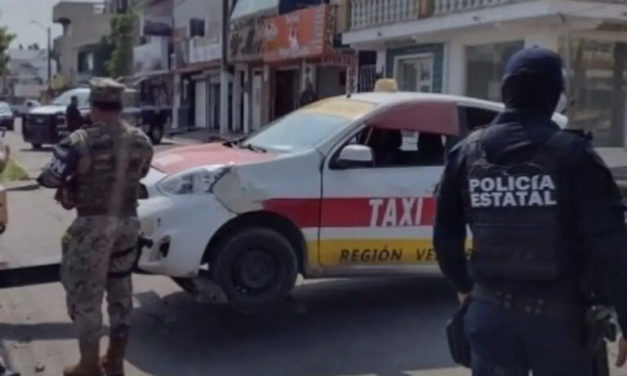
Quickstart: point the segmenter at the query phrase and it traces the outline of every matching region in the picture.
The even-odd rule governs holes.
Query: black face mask
[[[507,108],[517,111],[550,117],[555,110],[564,87],[563,66],[561,58],[554,52],[546,49],[534,47],[525,49],[515,53],[506,65],[505,76],[502,86],[502,98]]]
[[[505,77],[502,87],[502,99],[507,108],[522,112],[531,112],[551,117],[556,108],[563,90],[562,81],[545,75],[527,72],[519,72]]]

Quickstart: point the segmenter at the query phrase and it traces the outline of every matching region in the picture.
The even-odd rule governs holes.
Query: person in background
[[[66,121],[69,133],[71,133],[80,128],[83,123],[83,119],[81,114],[78,108],[78,100],[76,96],[71,96],[71,103],[67,106],[66,113]]]

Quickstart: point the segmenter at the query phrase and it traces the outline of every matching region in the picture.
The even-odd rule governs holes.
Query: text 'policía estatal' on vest
[[[558,203],[555,197],[556,191],[556,186],[551,176],[546,174],[539,174],[537,175],[499,176],[493,177],[473,178],[469,179],[470,197],[470,203],[473,208],[508,207],[530,207],[553,206]]]

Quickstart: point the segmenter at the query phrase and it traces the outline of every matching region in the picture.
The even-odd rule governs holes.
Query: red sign
[[[297,11],[287,14],[270,18],[265,21],[264,28],[264,37],[263,60],[267,62],[276,62],[297,59],[323,57],[331,51],[332,47],[331,40],[332,35],[330,9],[328,4],[318,6]]]

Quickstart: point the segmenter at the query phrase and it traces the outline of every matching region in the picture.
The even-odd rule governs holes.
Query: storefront
[[[511,41],[465,46],[466,64],[466,94],[467,96],[496,101],[501,101],[501,94],[500,87],[505,68],[507,62],[515,52],[524,48],[525,44],[523,39]]]
[[[262,51],[264,27],[264,19],[255,17],[231,21],[229,37],[229,62],[234,65],[232,103],[233,125],[234,131],[241,131],[245,133],[258,129],[267,122],[269,83],[267,77],[264,73],[264,65],[262,59]]]
[[[332,53],[332,32],[331,7],[327,4],[323,4],[266,19],[263,49],[263,60],[269,67],[268,72],[271,83],[271,119],[279,117],[293,110],[319,96],[318,66]],[[333,81],[324,87],[325,92],[338,90],[332,85],[338,81]],[[328,67],[319,71],[324,75],[334,75],[333,70]]]
[[[405,47],[388,49],[387,52],[387,77],[392,77],[396,79],[401,91],[420,92],[443,92],[443,83],[444,45],[439,43],[432,43]]]
[[[625,129],[627,122],[625,111],[627,99],[626,93],[627,87],[627,39],[621,40],[613,40],[605,38],[595,38],[594,33],[586,35],[573,36],[560,39],[560,52],[568,61],[568,89],[571,107],[568,112],[570,126],[577,129],[582,129],[594,133],[594,143],[599,146],[615,147],[627,145],[627,133]]]

